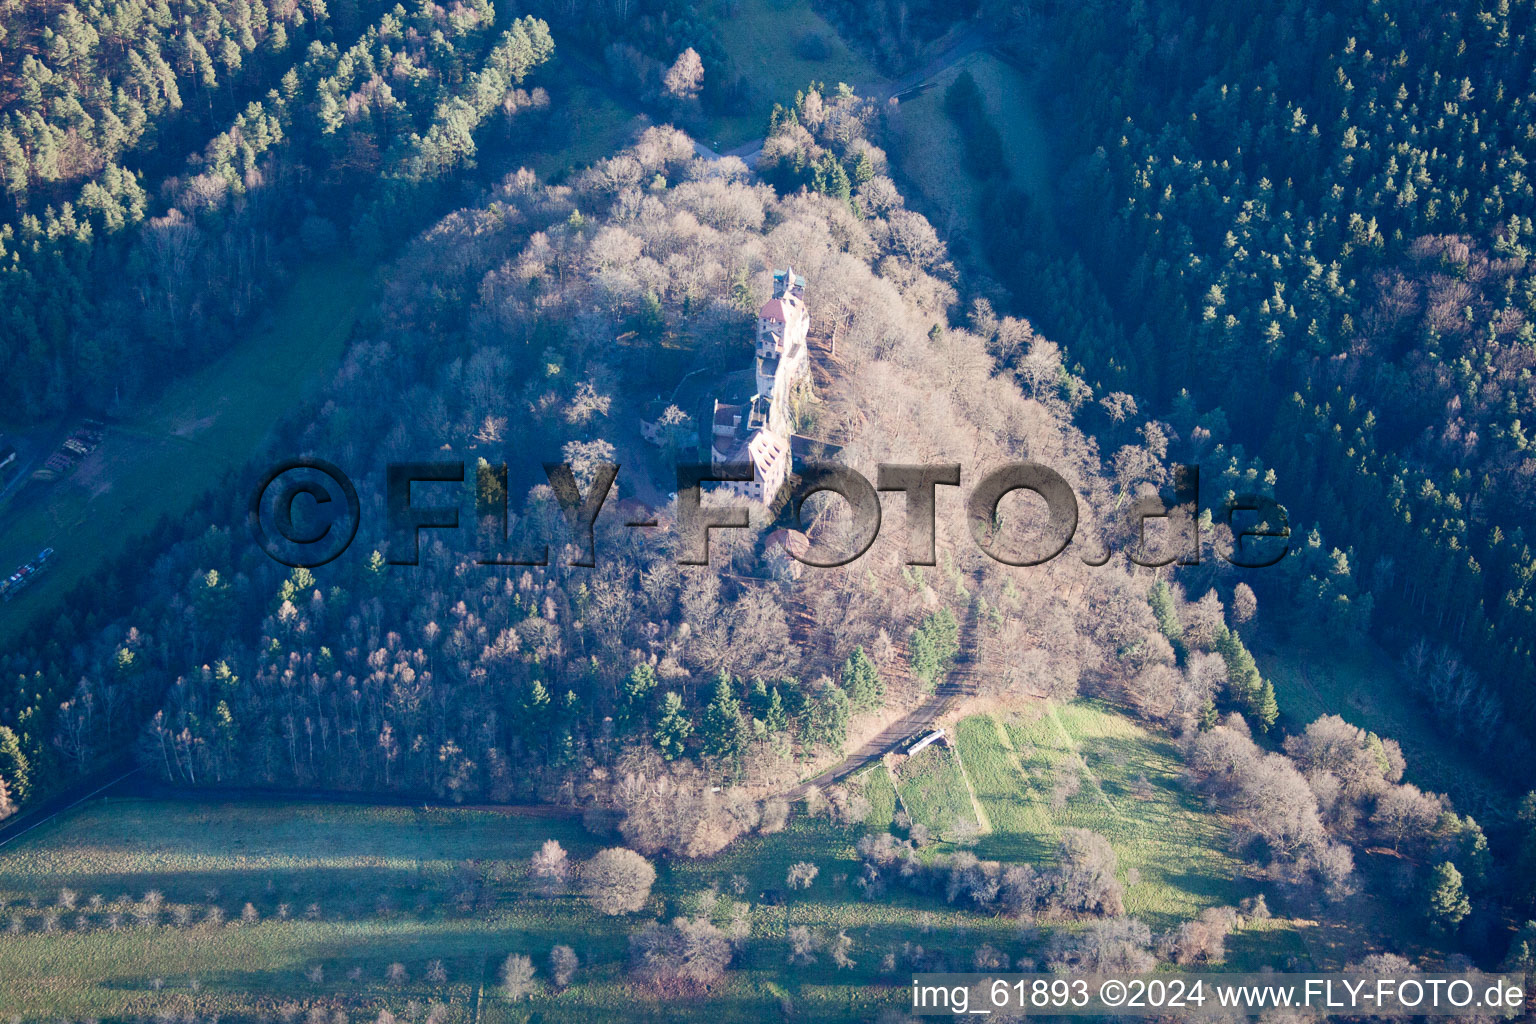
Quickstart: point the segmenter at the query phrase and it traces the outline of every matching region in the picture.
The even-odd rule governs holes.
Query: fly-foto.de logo
[[[847,504],[847,526],[835,541],[790,549],[790,556],[804,565],[826,568],[848,565],[869,551],[879,537],[882,521],[881,492],[902,495],[907,531],[905,563],[918,566],[934,566],[939,488],[961,487],[963,470],[957,463],[879,464],[875,480],[839,462],[805,462],[788,485],[780,516],[784,525],[803,532],[806,501],[816,494],[833,494]],[[391,462],[384,473],[384,513],[390,565],[418,565],[422,530],[459,530],[466,503],[477,521],[501,524],[498,550],[475,557],[482,566],[546,566],[551,558],[547,539],[509,543],[506,464],[478,463],[473,498],[465,498],[466,463],[455,461]],[[357,535],[363,513],[355,484],[338,466],[320,459],[292,459],[269,470],[252,494],[247,515],[255,541],[275,560],[293,567],[317,567],[340,557]],[[965,495],[965,513],[973,542],[991,559],[1008,566],[1038,566],[1063,554],[1077,534],[1080,508],[1071,485],[1048,465],[1017,461],[987,470]],[[1124,504],[1134,539],[1125,554],[1136,564],[1149,567],[1198,564],[1201,548],[1198,466],[1173,466],[1173,501],[1149,495]],[[676,490],[671,518],[679,565],[708,565],[712,531],[749,528],[748,505],[705,499],[706,487],[753,480],[751,464],[685,463],[676,466]],[[1277,564],[1288,552],[1289,520],[1285,508],[1264,494],[1235,494],[1211,510],[1211,522],[1228,527],[1231,541],[1218,547],[1218,555],[1236,567],[1261,568]],[[621,469],[617,463],[596,463],[584,468],[584,482],[569,463],[544,463],[543,471],[568,529],[569,566],[596,566],[595,528]],[[1023,491],[1045,503],[1028,543],[1011,536],[999,511],[1007,495]],[[1104,565],[1112,553],[1102,547],[1081,557],[1089,565]],[[657,527],[656,517],[626,517],[625,528]],[[1148,525],[1161,524],[1163,541],[1149,551]],[[449,485],[426,497],[430,485]]]

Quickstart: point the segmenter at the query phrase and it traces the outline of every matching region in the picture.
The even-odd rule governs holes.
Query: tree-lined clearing
[[[52,567],[23,596],[0,611],[0,638],[9,639],[32,618],[82,581],[99,572],[165,515],[180,516],[225,474],[244,465],[282,419],[326,385],[347,344],[354,321],[372,299],[369,268],[348,260],[332,259],[303,266],[286,292],[273,304],[265,322],[219,359],[177,380],[141,414],[111,425],[104,443],[65,478],[53,483],[31,483],[0,519],[0,562],[7,572],[48,545],[57,548]]]
[[[807,0],[737,0],[731,3],[716,3],[719,42],[750,86],[750,113],[737,117],[721,117],[713,120],[714,137],[703,141],[730,147],[760,135],[774,101],[783,102],[811,82],[825,82],[830,90],[840,81],[866,88],[884,79],[865,57],[850,48]]]
[[[961,73],[970,72],[984,101],[986,113],[1000,135],[1004,164],[1013,181],[1036,201],[1046,202],[1049,196],[1047,137],[1026,78],[1016,68],[983,51],[970,55],[936,75],[919,94],[903,100],[894,116],[895,133],[900,145],[893,155],[903,180],[916,188],[926,205],[935,212],[934,223],[943,229],[969,225],[986,185],[966,170],[963,130],[945,109],[946,91]]]
[[[1150,734],[1128,718],[1088,700],[1048,708],[1036,718],[973,716],[959,723],[959,744],[974,786],[997,830],[978,844],[977,855],[1007,861],[1049,858],[1064,828],[1086,828],[1108,838],[1116,851],[1127,888],[1127,912],[1159,928],[1195,916],[1208,906],[1234,905],[1252,889],[1239,881],[1242,864],[1229,852],[1230,832],[1222,818],[1206,810],[1181,786],[1182,759],[1172,742]]]
[[[595,162],[625,145],[642,127],[646,119],[622,103],[580,63],[580,58],[559,50],[537,73],[536,80],[558,98],[558,107],[551,116],[547,136],[540,139],[532,152],[516,151],[507,162],[524,162],[544,180],[562,180],[572,172]],[[528,140],[518,138],[517,145],[526,146]]]
[[[1483,820],[1499,818],[1509,806],[1508,777],[1492,774],[1487,760],[1477,760],[1467,746],[1437,728],[1427,706],[1411,692],[1401,669],[1377,645],[1364,643],[1315,651],[1302,644],[1286,643],[1283,655],[1260,655],[1259,664],[1266,677],[1273,681],[1278,701],[1295,728],[1326,714],[1338,714],[1353,724],[1399,741],[1408,763],[1406,777],[1427,790],[1448,793],[1462,811]]]

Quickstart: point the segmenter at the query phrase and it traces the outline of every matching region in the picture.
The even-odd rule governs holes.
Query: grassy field
[[[973,808],[959,761],[947,747],[935,742],[901,764],[897,771],[898,785],[903,804],[914,821],[926,825],[935,836],[947,840],[972,839],[981,834],[983,828]]]
[[[1045,128],[1031,101],[1032,93],[1025,78],[1015,68],[982,51],[968,56],[937,76],[924,92],[901,103],[897,117],[900,144],[898,166],[903,178],[920,192],[933,211],[936,227],[969,223],[974,216],[981,186],[964,168],[961,132],[944,109],[944,92],[961,72],[969,69],[985,101],[989,117],[1001,135],[1005,158],[1015,183],[1039,201],[1046,201],[1049,186]]]
[[[325,384],[340,359],[354,320],[371,298],[367,269],[350,261],[336,260],[301,267],[291,287],[272,303],[267,321],[219,359],[174,383],[144,412],[110,426],[105,441],[66,478],[53,484],[31,483],[0,516],[0,563],[6,573],[48,545],[57,549],[48,572],[13,602],[0,606],[0,642],[9,641],[32,615],[40,614],[77,584],[122,553],[134,538],[151,529],[161,516],[180,514],[224,474],[248,460],[283,416]]]
[[[716,857],[700,861],[657,861],[658,881],[647,908],[632,918],[599,918],[574,896],[532,895],[523,865],[545,839],[555,838],[578,860],[615,841],[587,834],[576,817],[554,810],[447,809],[284,803],[97,801],[34,831],[0,853],[0,1018],[116,1017],[157,1013],[305,1018],[317,1007],[366,1023],[384,1009],[413,1024],[437,1003],[444,1022],[762,1020],[868,1021],[903,1002],[917,945],[945,958],[935,969],[969,970],[974,950],[988,943],[1015,957],[1037,955],[1044,937],[1009,921],[895,884],[873,902],[862,897],[855,843],[868,830],[888,827],[898,802],[887,771],[878,766],[855,781],[873,807],[867,822],[851,827],[799,813],[784,832],[741,840]],[[1028,717],[990,713],[966,718],[957,727],[958,752],[935,746],[900,765],[900,802],[917,818],[988,858],[1049,864],[1062,828],[1086,826],[1106,836],[1117,850],[1129,911],[1157,929],[1258,891],[1226,849],[1226,827],[1181,791],[1177,749],[1103,705],[1081,701]],[[702,999],[661,1002],[627,982],[627,938],[647,920],[705,914],[724,924],[741,908],[751,929],[728,974]],[[550,947],[573,945],[583,964],[575,986],[513,1004],[499,992],[496,972],[510,952],[530,954],[544,977]],[[1280,919],[1242,929],[1229,942],[1229,965],[1248,968],[1308,961],[1294,922]],[[854,967],[839,971],[824,953],[814,964],[786,970],[787,930],[797,925],[852,938]],[[785,876],[801,860],[820,868],[809,890],[789,890]],[[151,891],[163,902],[151,925],[136,918]],[[991,832],[976,828],[972,791]],[[957,847],[940,842],[926,856]]]
[[[534,80],[529,84],[544,86],[551,94],[553,107],[557,112],[547,136],[539,138],[537,149],[528,150],[528,140],[517,136],[510,153],[502,160],[504,171],[526,164],[545,181],[561,181],[574,170],[590,165],[630,143],[643,127],[643,119],[613,99],[608,92],[594,85],[590,73],[574,57],[557,50],[556,54],[536,71]]]
[[[1048,706],[1036,718],[988,713],[962,719],[956,731],[964,778],[952,756],[912,762],[919,770],[909,779],[903,766],[901,793],[914,817],[943,832],[942,821],[974,821],[964,780],[968,780],[992,830],[969,845],[983,858],[1014,862],[1050,863],[1063,828],[1084,827],[1105,836],[1117,852],[1128,912],[1157,929],[1166,929],[1210,906],[1232,905],[1260,890],[1243,876],[1243,864],[1229,852],[1229,834],[1224,819],[1205,810],[1180,784],[1181,761],[1175,746],[1097,702],[1081,701],[1066,706]],[[1243,929],[1230,942],[1230,961],[1247,965],[1279,964],[1307,954],[1291,921],[1277,920]]]
[[[888,772],[883,764],[877,764],[875,767],[863,773],[858,780],[859,789],[870,803],[871,811],[864,823],[872,831],[888,830],[893,822],[897,806],[897,794]]]
[[[1285,728],[1296,731],[1323,714],[1338,714],[1351,723],[1400,742],[1408,765],[1406,778],[1425,789],[1450,794],[1460,813],[1471,813],[1484,824],[1494,823],[1514,805],[1519,795],[1508,788],[1508,780],[1490,776],[1471,748],[1436,728],[1433,715],[1411,694],[1398,666],[1376,644],[1362,643],[1317,650],[1298,644],[1286,644],[1281,651],[1256,655],[1263,675],[1273,681]]]
[[[348,989],[363,993],[386,991],[385,970],[399,960],[420,980],[429,956],[445,960],[450,985],[424,988],[421,980],[403,987],[399,995],[463,1005],[489,948],[488,931],[504,943],[529,943],[560,925],[556,905],[531,902],[511,922],[494,913],[484,920],[446,912],[460,867],[471,859],[492,878],[548,837],[584,844],[579,825],[563,818],[513,822],[504,814],[294,805],[172,804],[130,801],[93,805],[64,822],[48,826],[0,854],[0,894],[15,907],[56,905],[63,887],[77,891],[92,928],[70,935],[74,915],[65,914],[59,933],[0,937],[0,975],[9,979],[0,995],[0,1013],[107,1015],[152,1003],[234,1010],[257,1008],[280,996],[323,997]],[[200,924],[184,927],[132,928],[131,905],[152,889],[161,893],[170,912],[186,906]],[[236,922],[246,902],[260,909],[260,923],[217,926],[205,921],[214,905]],[[116,912],[128,924],[113,932],[108,919]],[[307,974],[317,965],[326,976],[316,983]],[[88,909],[92,895],[103,897],[101,910]],[[355,983],[346,977],[356,967],[363,973]]]
[[[384,1008],[412,1022],[438,1002],[445,1022],[763,1020],[870,1021],[903,1001],[912,968],[912,945],[940,952],[948,969],[969,970],[973,951],[986,942],[1015,957],[1038,954],[1041,937],[1004,918],[981,914],[896,884],[874,902],[862,897],[855,843],[868,829],[883,830],[893,818],[898,794],[882,766],[855,781],[873,806],[868,822],[854,827],[798,813],[784,832],[742,840],[708,861],[657,861],[658,883],[647,908],[631,919],[598,918],[575,896],[531,896],[522,865],[543,840],[554,837],[577,859],[614,842],[585,833],[577,818],[557,812],[271,803],[97,801],[28,835],[0,852],[0,1018],[111,1017],[170,1010],[203,1016],[306,1015],[318,1006],[366,1022]],[[1178,751],[1102,705],[1079,701],[1032,718],[977,714],[959,723],[958,752],[934,746],[900,766],[901,803],[921,822],[968,841],[982,857],[1049,864],[1061,828],[1086,826],[1107,836],[1119,855],[1129,910],[1158,929],[1256,891],[1226,851],[1223,820],[1202,810],[1177,786]],[[646,920],[705,913],[724,923],[741,907],[751,934],[707,999],[663,1002],[627,984],[627,937]],[[574,946],[583,962],[576,986],[513,1004],[500,995],[496,971],[510,952],[530,954],[544,977],[548,950],[558,942]],[[1249,968],[1304,956],[1291,921],[1277,920],[1241,931],[1230,940],[1230,964]],[[824,954],[813,964],[786,971],[786,932],[797,924],[852,938],[854,967],[839,971]],[[820,868],[809,890],[789,891],[785,875],[801,860]],[[155,925],[137,924],[135,913],[152,890],[164,901]],[[992,832],[979,835],[971,789]],[[404,966],[405,980],[388,977],[394,963]]]
[[[632,919],[597,918],[574,897],[528,898],[520,866],[545,838],[557,838],[575,858],[606,846],[569,817],[502,811],[286,804],[117,801],[90,805],[0,851],[0,925],[17,916],[26,922],[20,935],[0,928],[0,1017],[115,1017],[162,1009],[237,1017],[319,1005],[370,1021],[382,1007],[409,1021],[410,1004],[442,1003],[449,1021],[759,1020],[778,1017],[785,1004],[809,1020],[866,1021],[903,996],[907,975],[882,968],[881,959],[910,939],[951,950],[960,966],[982,942],[1018,947],[1017,925],[900,890],[869,903],[852,884],[859,867],[852,847],[863,829],[799,815],[784,833],[743,841],[712,861],[658,863],[659,879],[649,907]],[[738,902],[748,905],[753,936],[707,1002],[660,1003],[625,984],[627,935],[646,920],[706,912],[723,921]],[[576,987],[513,1005],[497,993],[496,970],[511,951],[530,954],[544,975],[548,949],[558,942],[573,945],[584,962]],[[785,931],[798,923],[854,938],[855,968],[839,971],[827,961],[785,972]],[[138,927],[131,911],[150,889],[164,895],[163,924]],[[822,869],[808,892],[785,892],[787,868],[806,859]],[[441,959],[447,980],[429,980],[430,963]],[[408,979],[392,984],[386,972],[398,961]],[[76,893],[73,911],[59,907],[65,887]],[[469,882],[479,890],[472,903],[459,904]],[[172,924],[177,908],[186,908],[192,923]],[[225,923],[208,923],[210,907],[222,909]],[[248,901],[260,920],[239,922]],[[50,909],[57,914],[55,931],[45,930]]]
[[[774,102],[791,103],[797,90],[803,90],[810,81],[824,81],[830,90],[839,82],[865,88],[883,81],[881,74],[861,55],[851,49],[806,0],[732,0],[728,3],[716,3],[714,13],[719,20],[718,35],[722,46],[751,87],[751,110],[742,116],[714,119],[712,137],[702,140],[713,147],[727,149],[763,134]],[[800,54],[799,43],[807,35],[817,35],[826,43],[826,58],[810,60]]]
[[[1206,811],[1179,785],[1180,757],[1171,742],[1147,733],[1130,719],[1089,701],[1049,707],[1035,719],[981,715],[962,720],[957,734],[972,783],[996,830],[977,845],[978,855],[1001,860],[1039,860],[1051,857],[1062,829],[1080,826],[1106,836],[1115,848],[1127,887],[1127,910],[1157,928],[1195,916],[1208,905],[1235,904],[1252,889],[1239,881],[1242,864],[1228,852],[1229,836],[1222,818]]]

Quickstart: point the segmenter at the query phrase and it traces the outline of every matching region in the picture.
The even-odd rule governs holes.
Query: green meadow
[[[598,917],[576,896],[535,894],[526,879],[526,859],[550,837],[579,860],[619,840],[587,833],[578,817],[561,811],[244,802],[96,800],[0,850],[0,1018],[112,1017],[167,1012],[236,1018],[344,1013],[352,1021],[371,1021],[384,1009],[401,1020],[486,1021],[814,1020],[866,1021],[900,1005],[921,946],[963,971],[977,948],[988,943],[1016,958],[1036,953],[1041,937],[1015,922],[893,884],[875,901],[863,898],[855,845],[864,832],[888,828],[899,806],[945,839],[961,839],[984,858],[1050,864],[1061,829],[1082,826],[1103,833],[1117,850],[1129,911],[1157,929],[1259,890],[1227,849],[1227,827],[1180,788],[1178,749],[1102,705],[1081,701],[1028,717],[1001,713],[971,716],[958,727],[958,751],[934,745],[898,767],[896,788],[882,765],[855,780],[872,807],[866,823],[848,826],[798,811],[783,832],[740,840],[716,857],[697,861],[657,859],[658,880],[647,907],[629,918]],[[627,940],[645,921],[704,914],[723,924],[741,912],[751,925],[728,973],[705,995],[667,1002],[627,981]],[[572,945],[583,963],[573,987],[558,993],[544,983],[530,999],[512,1002],[499,991],[499,967],[511,952],[530,955],[547,983],[547,957],[555,944]],[[1241,930],[1230,942],[1230,962],[1239,966],[1305,955],[1291,922],[1278,919]],[[797,925],[852,939],[854,966],[838,970],[824,952],[814,964],[787,969],[787,931]],[[820,869],[809,890],[788,889],[788,869],[806,860]],[[148,898],[159,903],[151,924],[139,918]],[[926,848],[927,858],[959,846],[944,840]],[[970,792],[988,820],[979,829]]]
[[[901,180],[915,187],[933,213],[931,219],[940,230],[973,222],[984,185],[972,176],[964,164],[964,142],[959,128],[945,109],[945,91],[963,71],[970,71],[983,98],[989,120],[997,127],[1003,146],[1003,155],[1013,182],[1038,202],[1046,202],[1049,191],[1048,138],[1040,115],[1034,107],[1033,92],[1023,73],[987,52],[973,53],[938,74],[921,93],[903,101],[894,116],[897,144],[894,155]]]
[[[1232,850],[1229,824],[1181,785],[1182,759],[1176,745],[1099,702],[1083,700],[1064,705],[1040,704],[1029,714],[998,712],[968,716],[955,729],[959,755],[931,746],[900,768],[900,791],[909,813],[947,839],[956,829],[979,857],[1007,862],[1050,863],[1064,828],[1085,828],[1105,836],[1116,851],[1128,912],[1157,930],[1170,928],[1212,906],[1233,905],[1261,890]],[[1296,931],[1287,921],[1252,925],[1231,939],[1232,958],[1238,962],[1275,963],[1287,955],[1306,956]],[[981,806],[987,825],[972,839],[976,827],[970,792]]]
[[[53,483],[31,482],[0,514],[0,564],[6,573],[49,545],[56,550],[49,571],[0,612],[0,641],[12,640],[33,616],[46,611],[74,587],[118,558],[163,516],[180,516],[228,472],[244,465],[263,446],[276,424],[328,383],[343,354],[354,322],[371,300],[370,272],[364,265],[341,258],[300,266],[288,288],[275,298],[264,321],[213,362],[175,380],[144,411],[109,425],[104,442],[68,475]]]
[[[829,90],[841,82],[861,87],[862,92],[884,79],[867,59],[848,46],[807,0],[732,0],[715,4],[718,40],[750,88],[750,109],[745,115],[713,119],[713,137],[700,140],[714,147],[727,149],[763,134],[774,101],[789,104],[796,93],[813,81],[824,82]],[[813,51],[801,44],[808,37],[817,37],[824,47],[824,56],[806,56]]]

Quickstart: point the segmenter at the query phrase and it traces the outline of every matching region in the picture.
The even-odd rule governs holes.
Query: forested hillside
[[[1407,651],[1425,701],[1451,733],[1488,738],[1511,766],[1528,765],[1536,693],[1534,555],[1526,525],[1532,509],[1532,292],[1528,280],[1533,191],[1526,167],[1531,134],[1530,10],[1511,4],[1280,4],[1255,12],[1199,2],[1162,5],[1095,3],[1062,7],[1050,21],[1052,46],[1018,28],[1017,44],[1045,61],[1070,151],[1083,155],[1067,168],[1054,218],[1042,216],[1016,190],[998,189],[989,247],[999,272],[1102,392],[1130,392],[1174,427],[1181,453],[1198,456],[1216,442],[1245,449],[1276,474],[1280,496],[1300,519],[1324,572],[1285,572],[1265,581],[1278,597],[1317,608],[1317,628],[1336,634],[1374,624],[1399,652]]]
[[[476,130],[493,114],[510,117],[535,101],[514,87],[553,51],[546,27],[534,18],[497,20],[491,4],[347,7],[332,21],[323,3],[269,9],[259,0],[254,4],[60,6],[46,19],[17,4],[5,29],[3,87],[17,97],[0,130],[8,215],[0,229],[0,350],[7,369],[0,396],[24,418],[49,414],[78,403],[106,412],[140,396],[165,366],[195,364],[221,349],[298,257],[346,244],[366,250],[398,236],[431,207],[431,188],[474,159]]]
[[[366,531],[346,558],[317,570],[286,571],[241,539],[246,489],[237,487],[159,538],[154,572],[126,582],[126,612],[109,623],[74,613],[5,660],[16,686],[0,736],[0,776],[27,802],[125,748],[166,782],[428,794],[456,801],[550,800],[615,814],[628,841],[642,851],[708,856],[765,820],[761,802],[881,723],[884,712],[918,704],[964,660],[988,700],[1065,700],[1096,693],[1184,739],[1191,784],[1240,821],[1238,849],[1297,898],[1343,900],[1359,887],[1354,851],[1385,840],[1423,860],[1459,863],[1478,893],[1489,878],[1481,829],[1442,798],[1401,782],[1404,760],[1392,742],[1327,719],[1268,754],[1249,735],[1275,725],[1275,700],[1235,627],[1254,617],[1253,593],[1214,558],[1172,586],[1124,561],[1071,556],[1032,570],[1008,570],[976,549],[961,516],[940,515],[938,567],[903,567],[905,546],[892,537],[854,564],[798,580],[762,554],[755,535],[716,535],[712,567],[678,567],[669,531],[641,534],[600,519],[596,568],[498,569],[475,562],[496,532],[424,539],[422,566],[389,565],[383,531]],[[764,171],[785,193],[749,179],[739,160],[701,161],[680,131],[659,127],[564,185],[546,186],[525,170],[416,239],[390,267],[378,323],[355,342],[318,417],[293,424],[284,444],[356,467],[453,452],[471,462],[505,460],[512,444],[564,454],[584,487],[599,462],[620,459],[619,497],[651,496],[661,486],[622,425],[686,366],[743,359],[771,268],[792,263],[808,279],[821,357],[832,371],[805,416],[841,437],[852,465],[912,457],[1000,462],[1023,452],[1054,467],[1087,499],[1081,544],[1125,551],[1137,533],[1133,520],[1101,512],[1168,482],[1161,429],[1151,423],[1106,466],[1071,420],[1085,386],[1038,335],[1022,341],[1027,392],[986,351],[1029,330],[1007,317],[951,323],[954,271],[928,222],[906,209],[869,137],[881,113],[846,89],[828,98],[811,89],[777,117]],[[560,537],[551,489],[513,471],[511,540]],[[365,521],[383,522],[382,477],[359,474]],[[841,504],[817,511],[819,543],[837,543]],[[1016,505],[1016,527],[1038,528],[1037,511]]]
[[[920,969],[1143,971],[1172,966],[1394,970],[1535,964],[1536,791],[1527,796],[1536,720],[1536,562],[1525,522],[1536,509],[1536,271],[1532,267],[1530,10],[1505,4],[1282,0],[1257,11],[1203,0],[1010,6],[832,2],[825,13],[869,86],[813,79],[774,103],[727,58],[782,9],[650,0],[595,5],[211,0],[0,3],[0,400],[25,424],[124,410],[243,339],[287,281],[328,260],[369,269],[344,353],[239,468],[0,650],[0,818],[42,819],[115,776],[112,803],[73,809],[0,857],[0,962],[30,1013],[220,1013],[338,1021],[431,1024],[518,1019],[634,1019],[635,998],[694,1012],[869,1018]],[[679,465],[708,452],[747,408],[800,474],[817,452],[875,479],[878,464],[960,464],[962,485],[937,487],[935,559],[921,560],[916,504],[890,492],[869,550],[831,569],[790,556],[861,547],[849,500],[787,488],[708,536],[708,565],[683,564]],[[356,484],[361,528],[335,561],[292,569],[263,548],[259,480],[295,456],[334,463]],[[1499,778],[1469,799],[1423,772],[1429,754],[1353,693],[1287,704],[1276,683],[1370,636],[1403,662],[1382,685],[1446,746],[1474,747]],[[1026,459],[1059,473],[1078,501],[1071,543],[1040,565],[1004,564],[1058,523],[1020,487],[984,512],[965,505],[983,475]],[[1051,99],[1060,180],[1027,193],[994,102],[1029,69]],[[1283,502],[1293,534],[1279,566],[1239,568],[1222,501],[1240,493]],[[459,509],[460,526],[392,534],[388,466],[461,460],[464,479],[407,482],[407,506]],[[569,516],[569,485],[606,496],[589,560]],[[916,175],[901,151],[946,118],[957,148]],[[829,59],[830,41],[784,18],[782,46],[810,65]],[[625,141],[546,171],[551,138],[590,154],[619,110]],[[924,204],[946,173],[967,178],[963,203]],[[552,115],[549,86],[593,101]],[[1198,559],[1162,556],[1198,525]],[[1201,502],[1189,505],[1181,464],[1198,463]]]

